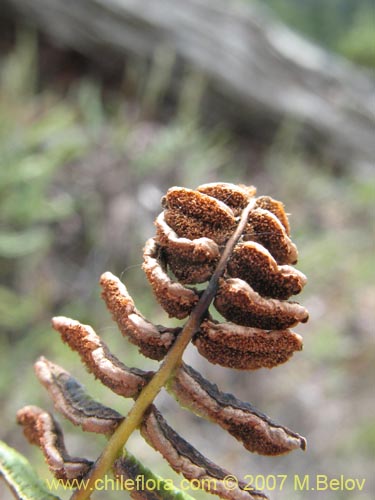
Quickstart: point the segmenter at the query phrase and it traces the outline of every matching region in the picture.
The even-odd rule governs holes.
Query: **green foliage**
[[[59,500],[59,497],[51,494],[36,473],[26,458],[14,449],[0,441],[0,474],[19,500]],[[157,485],[157,490],[158,496],[164,500],[195,500],[190,495],[174,487],[172,490],[170,482],[167,482],[144,466],[132,455],[127,452],[127,462],[131,469],[136,470],[137,476],[142,476],[144,479],[144,484]]]
[[[369,420],[365,420],[362,424],[357,430],[356,434],[354,437],[354,448],[358,442],[365,452],[366,456],[371,460],[374,456],[375,442],[375,425],[373,421]]]
[[[25,457],[12,448],[8,447],[4,442],[0,441],[0,475],[2,475],[4,479],[19,500],[58,500],[57,496],[53,495],[46,489]]]
[[[52,225],[72,214],[74,209],[73,200],[67,195],[54,196],[52,185],[57,172],[64,165],[82,155],[86,148],[85,138],[79,130],[75,110],[46,95],[31,98],[35,91],[37,50],[35,34],[24,31],[18,34],[18,41],[14,51],[6,58],[0,68],[0,272],[1,282],[8,284],[0,289],[1,304],[0,327],[6,331],[12,331],[26,326],[32,320],[37,307],[38,292],[28,296],[28,289],[22,291],[19,286],[17,269],[23,267],[23,272],[32,275],[32,270],[44,259],[52,245]]]
[[[163,500],[195,500],[191,496],[175,487],[174,486],[172,490],[169,480],[168,482],[159,476],[155,474],[149,469],[141,464],[134,456],[127,452],[126,455],[126,459],[131,469],[136,470],[137,476],[143,476],[145,485],[148,481],[150,485],[158,485],[157,492]]]
[[[357,12],[352,24],[347,33],[341,37],[337,45],[337,50],[350,59],[361,65],[375,68],[375,6],[364,6]]]
[[[372,0],[334,0],[303,0],[264,0],[260,2],[270,6],[283,21],[313,40],[331,50],[336,51],[359,64],[375,68],[375,48],[374,37],[375,7]]]
[[[177,167],[188,176],[188,185],[194,185],[195,177],[201,177],[202,169],[207,169],[207,164],[210,168],[215,169],[226,164],[229,160],[229,156],[223,147],[228,139],[218,131],[208,134],[205,133],[195,125],[188,122],[177,122],[173,123],[169,126],[161,129],[157,135],[157,140],[151,142],[147,149],[139,155],[133,157],[130,166],[139,179],[143,178],[154,169],[155,164],[159,166],[158,170],[162,173],[170,171]]]

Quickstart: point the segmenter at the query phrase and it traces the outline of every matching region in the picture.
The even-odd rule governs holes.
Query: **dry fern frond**
[[[78,354],[89,371],[115,394],[136,400],[134,406],[126,417],[92,399],[75,379],[62,368],[42,357],[34,367],[38,378],[48,391],[57,410],[66,418],[86,431],[107,434],[110,439],[105,455],[120,431],[129,434],[137,425],[147,442],[163,455],[173,469],[191,480],[197,480],[214,479],[215,488],[206,490],[228,500],[259,500],[267,498],[264,493],[248,488],[240,481],[231,489],[224,480],[228,472],[204,457],[170,427],[152,402],[161,387],[165,386],[182,406],[215,423],[242,443],[247,450],[265,455],[280,455],[298,448],[305,449],[307,441],[297,433],[275,422],[251,405],[223,392],[195,370],[182,362],[181,355],[191,339],[201,355],[221,366],[243,370],[274,367],[289,360],[293,353],[302,349],[302,338],[289,328],[308,320],[307,309],[287,299],[303,290],[307,278],[292,266],[297,260],[297,249],[290,237],[289,222],[282,203],[267,196],[256,197],[255,187],[225,183],[202,184],[195,190],[178,187],[171,188],[162,199],[163,210],[156,220],[156,235],[147,241],[144,250],[143,268],[158,301],[169,316],[180,319],[189,318],[183,327],[171,328],[153,324],[138,311],[125,285],[109,271],[101,275],[102,296],[121,333],[147,357],[157,360],[165,359],[157,373],[129,367],[113,354],[91,327],[65,317],[55,317],[51,323],[66,344]],[[66,451],[61,430],[51,415],[36,407],[26,407],[18,412],[18,420],[29,440],[40,447],[52,472],[59,478],[87,477],[91,479],[105,470],[100,458],[97,463],[70,457]],[[108,466],[112,466],[116,477],[131,478],[144,473],[141,464],[128,456],[118,457],[118,442]],[[176,498],[160,492],[138,491],[131,491],[131,497],[140,500]],[[212,319],[208,308],[211,302],[227,321],[221,323]],[[77,491],[73,496],[74,500],[88,498],[89,492]],[[199,291],[193,285],[208,281],[207,290]]]

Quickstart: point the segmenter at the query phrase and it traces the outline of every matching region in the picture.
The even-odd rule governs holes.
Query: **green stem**
[[[114,462],[121,452],[128,439],[133,432],[142,422],[144,414],[162,388],[172,376],[181,363],[183,353],[193,336],[199,329],[203,317],[216,294],[219,280],[225,270],[228,260],[244,229],[247,222],[249,213],[255,202],[251,201],[243,211],[238,225],[225,247],[218,264],[203,294],[191,313],[185,325],[173,344],[160,368],[139,395],[127,416],[110,438],[105,448],[90,472],[84,489],[75,490],[70,500],[87,500],[96,488],[96,482],[102,478],[112,466]]]

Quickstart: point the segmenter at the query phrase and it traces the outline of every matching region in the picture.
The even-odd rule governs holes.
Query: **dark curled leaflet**
[[[61,428],[51,415],[47,412],[35,406],[27,406],[17,411],[17,421],[23,427],[24,433],[29,442],[38,446],[42,449],[46,461],[51,471],[59,480],[66,481],[83,478],[92,466],[92,462],[83,458],[71,457],[68,453],[65,446],[63,435]]]
[[[246,483],[240,482],[232,489],[228,489],[225,484],[225,478],[229,476],[229,472],[219,467],[215,464],[208,460],[187,442],[182,438],[170,427],[157,409],[152,407],[148,415],[144,420],[141,429],[141,433],[149,444],[162,454],[176,472],[183,474],[189,480],[198,480],[201,487],[209,493],[218,495],[222,498],[229,500],[253,500],[267,499],[268,497],[262,493],[251,488],[246,488]]]
[[[297,448],[305,449],[306,441],[303,437],[283,426],[274,422],[268,417],[250,404],[241,401],[231,394],[219,392],[217,386],[203,378],[197,371],[184,364],[170,384],[170,390],[175,396],[178,402],[201,416],[218,424],[226,430],[237,439],[250,451],[265,455],[279,455]]]

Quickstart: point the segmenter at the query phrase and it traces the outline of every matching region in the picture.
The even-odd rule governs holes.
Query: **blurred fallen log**
[[[31,20],[61,46],[68,47],[89,55],[98,54],[108,57],[128,54],[150,59],[157,47],[167,46],[176,52],[177,57],[204,72],[215,95],[220,97],[223,113],[228,111],[243,123],[253,126],[259,121],[274,130],[286,118],[298,121],[306,137],[320,149],[328,152],[335,161],[357,165],[374,163],[375,159],[375,120],[374,107],[375,81],[364,71],[344,60],[319,48],[288,29],[265,11],[254,8],[243,2],[215,0],[2,0],[11,10]]]

